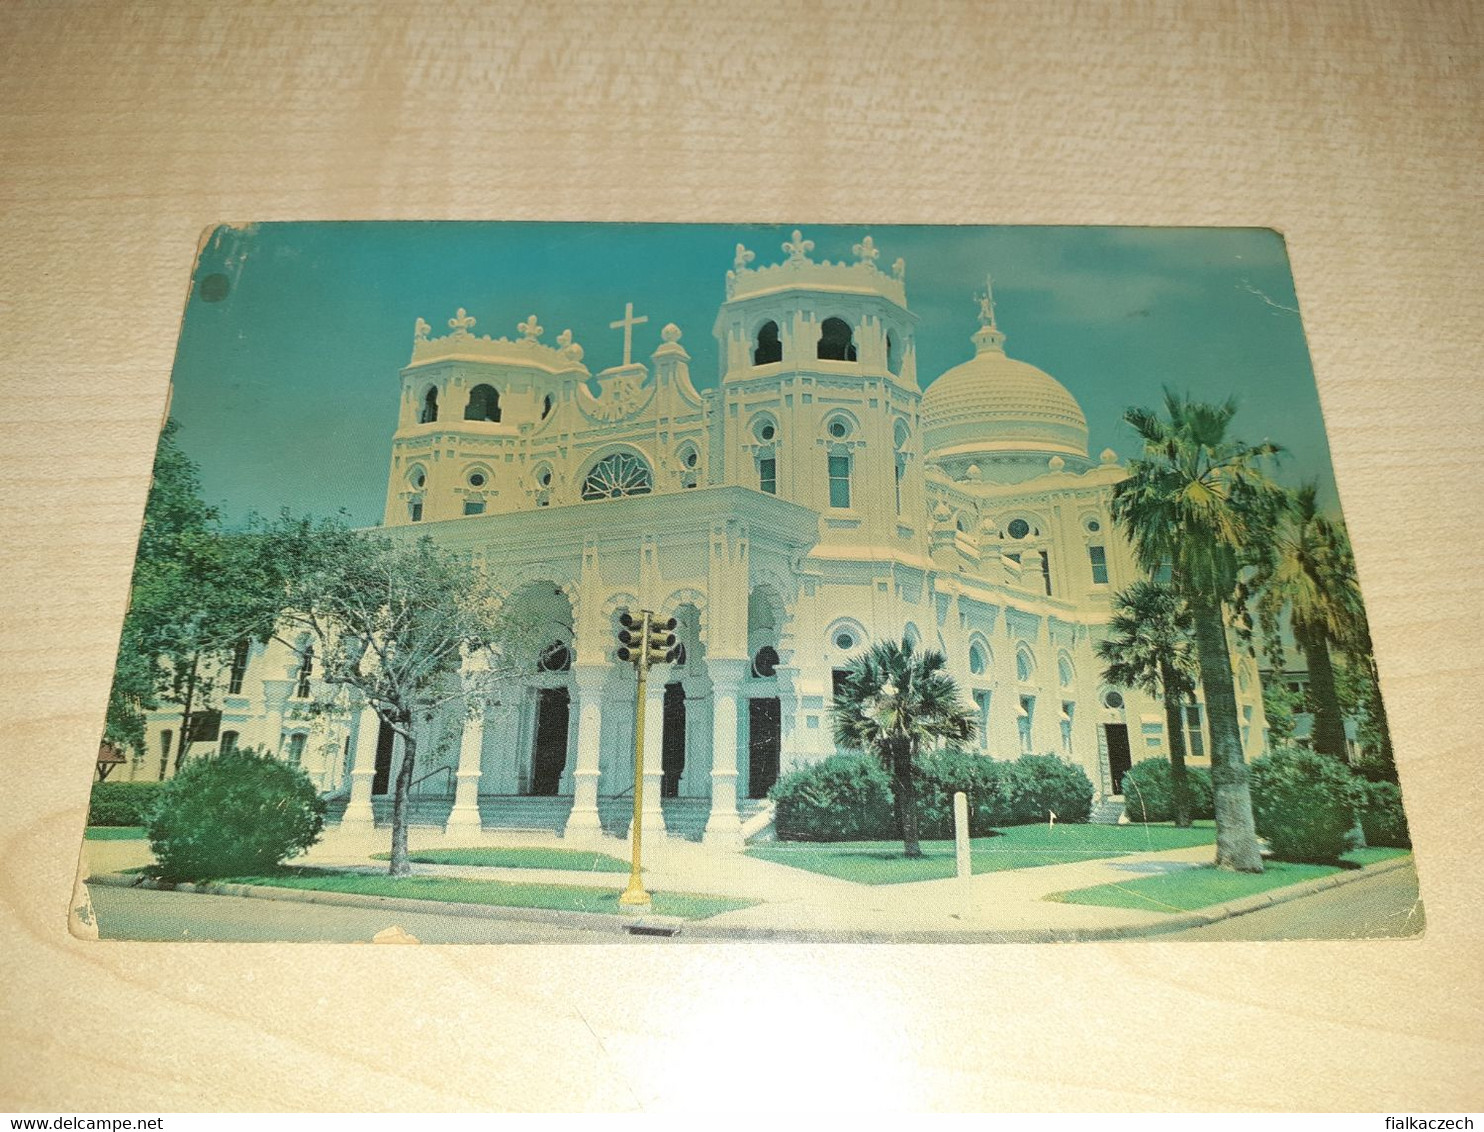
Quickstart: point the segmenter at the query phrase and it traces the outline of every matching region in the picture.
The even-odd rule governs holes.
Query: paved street
[[[1415,935],[1422,930],[1424,919],[1415,869],[1410,862],[1406,866],[1343,886],[1220,922],[1156,937],[1163,940],[1266,940],[1349,939]]]
[[[535,923],[421,913],[295,903],[283,901],[145,890],[92,885],[89,890],[101,938],[149,941],[229,941],[240,942],[295,941],[370,942],[374,935],[394,924],[423,943],[473,944],[478,943],[605,944],[668,942],[661,938],[632,936],[615,924],[612,931],[588,931]]]

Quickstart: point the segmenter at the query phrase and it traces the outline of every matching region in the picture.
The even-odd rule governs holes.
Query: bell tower
[[[716,321],[725,442],[723,479],[805,505],[821,514],[820,541],[891,546],[920,533],[924,512],[918,447],[920,391],[917,382],[914,344],[916,319],[905,303],[905,263],[899,258],[888,273],[877,267],[880,252],[869,234],[851,247],[853,260],[835,263],[811,258],[816,244],[796,229],[782,245],[783,261],[754,268],[755,253],[739,243],[726,282],[726,298]]]

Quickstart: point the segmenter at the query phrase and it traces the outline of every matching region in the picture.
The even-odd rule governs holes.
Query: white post
[[[608,671],[607,666],[580,664],[574,667],[574,678],[578,699],[578,723],[576,765],[573,771],[573,802],[563,834],[565,840],[585,846],[596,846],[602,836],[598,805],[601,770],[600,743],[602,724],[602,694]]]
[[[340,825],[341,830],[363,829],[369,830],[375,825],[371,801],[375,767],[376,752],[380,728],[380,718],[371,706],[364,706],[359,713],[352,768],[350,797]]]
[[[972,876],[970,837],[967,801],[967,796],[963,791],[954,793],[954,817],[957,875],[960,880],[966,880]]]
[[[738,659],[709,661],[708,670],[712,681],[713,733],[712,744],[711,807],[703,841],[707,846],[739,852],[744,846],[737,806],[737,781],[738,693],[748,661]]]
[[[456,775],[456,791],[455,800],[445,829],[446,833],[479,834],[482,830],[482,822],[478,806],[478,794],[482,765],[484,733],[484,722],[481,705],[478,714],[465,720],[460,742],[459,760]]]

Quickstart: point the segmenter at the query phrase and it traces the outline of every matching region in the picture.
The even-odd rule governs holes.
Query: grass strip
[[[1009,827],[992,837],[971,839],[971,870],[978,874],[1110,858],[1136,853],[1169,850],[1213,843],[1214,823],[1202,822],[1190,829],[1177,829],[1170,824],[1129,826],[1093,825],[1034,825]],[[778,843],[748,849],[749,856],[858,883],[874,885],[907,883],[948,878],[956,874],[956,855],[953,841],[922,841],[922,858],[905,858],[900,841],[817,843]]]
[[[619,889],[421,876],[400,877],[304,867],[264,875],[224,878],[217,883],[251,885],[468,904],[622,915],[618,902]],[[653,894],[653,914],[691,919],[701,919],[750,906],[757,902],[718,896],[660,892]]]
[[[1335,874],[1344,870],[1338,866],[1268,861],[1260,874],[1232,872],[1205,865],[1046,895],[1043,899],[1063,903],[1171,913],[1192,911]],[[1378,849],[1357,851],[1341,859],[1354,867],[1404,855],[1406,851]]]
[[[85,840],[104,841],[114,841],[123,840],[127,841],[144,840],[148,837],[146,827],[138,826],[88,826],[85,831]]]
[[[415,851],[409,854],[409,860],[420,863],[461,866],[542,869],[582,872],[625,873],[630,869],[629,863],[604,853],[556,848],[493,847],[489,848],[459,848]],[[388,860],[390,853],[373,854],[374,859]]]

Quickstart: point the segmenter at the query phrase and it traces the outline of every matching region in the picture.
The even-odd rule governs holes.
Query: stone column
[[[284,717],[289,692],[296,682],[289,680],[264,680],[263,687],[265,714],[262,726],[262,744],[267,753],[275,757],[280,755]]]
[[[475,709],[476,713],[465,720],[461,737],[456,779],[456,796],[445,830],[447,834],[462,833],[479,834],[483,827],[478,805],[478,793],[481,776],[484,734],[483,704]]]
[[[749,663],[745,659],[713,659],[707,664],[712,683],[713,728],[711,786],[711,809],[704,835],[704,844],[720,849],[740,851],[744,846],[737,806],[738,693]]]
[[[661,791],[663,772],[662,762],[665,686],[669,681],[671,668],[667,665],[654,665],[648,673],[646,690],[645,725],[643,738],[644,760],[642,822],[646,846],[660,847],[666,834],[661,799]]]
[[[376,752],[380,728],[380,718],[370,706],[364,706],[359,714],[352,765],[350,797],[340,825],[341,830],[363,829],[369,830],[375,825],[371,801],[375,767]]]
[[[585,846],[596,846],[602,836],[598,807],[598,795],[601,771],[600,758],[600,742],[602,723],[602,695],[608,672],[607,666],[598,664],[578,664],[573,669],[574,683],[577,696],[578,721],[576,763],[572,772],[573,802],[563,834],[565,840]]]

